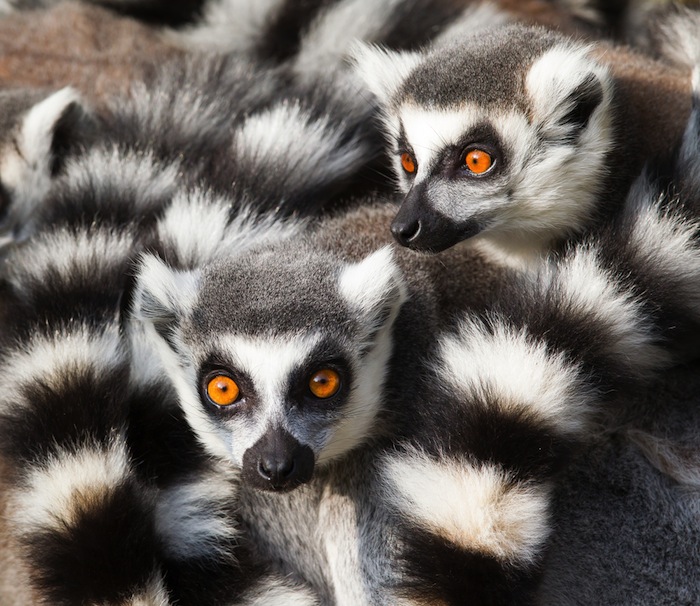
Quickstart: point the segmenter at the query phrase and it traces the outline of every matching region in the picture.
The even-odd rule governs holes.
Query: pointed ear
[[[607,68],[589,57],[587,47],[568,47],[558,46],[549,50],[533,64],[526,78],[526,89],[532,103],[533,112],[532,119],[541,129],[545,137],[564,140],[578,137],[581,132],[586,128],[596,112],[600,114],[608,112],[612,95],[612,78]]]
[[[65,159],[66,150],[83,140],[83,136],[92,125],[92,121],[76,91],[68,87],[48,96],[17,115],[11,132],[6,133],[11,140],[5,144],[0,161],[0,179],[6,198],[3,203],[9,208],[2,227],[15,233],[18,239],[25,237],[32,215],[49,191],[53,178]],[[14,100],[10,98],[7,103],[17,103],[17,95]],[[37,98],[32,94],[28,94],[29,101]],[[21,100],[20,105],[28,101]]]
[[[69,139],[77,133],[81,126],[90,119],[86,107],[78,93],[69,86],[52,94],[29,109],[23,118],[17,140],[19,148],[28,164],[43,168],[50,174],[54,174],[63,153],[70,143]]]
[[[370,91],[384,104],[394,95],[413,69],[421,63],[422,57],[419,53],[411,52],[395,52],[357,41],[353,46],[351,53],[356,73]]]
[[[147,254],[142,257],[137,273],[132,315],[135,319],[147,326],[152,326],[156,334],[171,346],[175,327],[189,310],[196,299],[200,271],[180,271],[172,269],[154,255]]]
[[[367,329],[366,339],[369,344],[381,329],[392,326],[400,308],[408,295],[404,277],[394,258],[390,247],[387,246],[371,254],[360,262],[347,265],[341,273],[339,280],[339,287],[341,295],[347,302],[361,317]]]

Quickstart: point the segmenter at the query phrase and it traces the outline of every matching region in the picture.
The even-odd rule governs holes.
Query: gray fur
[[[700,455],[697,363],[673,371],[649,389],[623,399],[623,413],[605,421],[615,429],[606,431],[573,461],[555,501],[555,532],[549,549],[539,601],[543,605],[562,606],[603,601],[611,606],[660,604],[695,605],[700,588],[700,525],[700,493],[697,481],[698,459]]]
[[[546,50],[561,40],[557,34],[543,30],[526,29],[518,26],[513,26],[485,31],[427,53],[420,65],[412,71],[395,96],[395,101],[414,103],[423,107],[442,108],[460,105],[468,101],[500,108],[512,104],[524,111],[526,107],[524,85],[525,75],[531,63]],[[485,57],[489,68],[485,70]]]

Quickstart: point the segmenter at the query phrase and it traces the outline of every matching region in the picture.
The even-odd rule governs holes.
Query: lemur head
[[[175,271],[153,256],[145,257],[140,268],[134,310],[137,328],[140,322],[176,387],[187,418],[205,448],[241,469],[243,481],[259,489],[285,491],[311,480],[315,467],[338,457],[364,442],[375,432],[381,406],[383,382],[391,350],[391,330],[405,293],[403,278],[387,247],[353,264],[303,244],[282,244],[212,263],[197,271]]]
[[[482,31],[423,53],[396,53],[360,45],[354,53],[359,73],[383,105],[385,126],[391,143],[397,180],[406,197],[391,227],[400,244],[419,250],[439,252],[463,240],[476,236],[504,241],[526,237],[542,246],[583,228],[592,215],[612,145],[611,111],[612,80],[607,69],[591,57],[589,47],[541,28],[516,25]]]

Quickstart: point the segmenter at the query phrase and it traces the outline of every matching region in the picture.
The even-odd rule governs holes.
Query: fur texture
[[[697,343],[698,305],[698,116],[693,116],[670,173],[645,173],[611,224],[546,263],[538,274],[518,275],[470,247],[455,247],[436,259],[389,246],[393,200],[362,196],[359,210],[307,224],[291,217],[316,215],[349,194],[371,153],[365,122],[372,114],[348,99],[347,79],[304,81],[282,67],[265,67],[236,58],[201,57],[166,68],[162,77],[97,118],[95,137],[67,156],[31,217],[25,241],[4,263],[0,449],[9,471],[3,477],[10,545],[31,580],[32,600],[56,604],[381,604],[462,603],[468,593],[478,603],[528,603],[547,564],[544,589],[557,602],[556,567],[543,558],[557,520],[567,520],[566,499],[552,508],[560,480],[603,409],[614,409],[630,385],[642,384]],[[678,460],[659,448],[657,465],[685,477]],[[231,390],[233,379],[241,396],[223,405],[214,398]],[[323,28],[305,38],[323,49]],[[648,452],[656,442],[637,436]],[[592,579],[585,595],[598,595]]]
[[[605,43],[586,45],[547,30],[517,25],[476,32],[416,54],[398,54],[365,46],[358,49],[355,56],[359,72],[384,107],[384,122],[394,160],[396,180],[406,197],[391,228],[400,244],[419,250],[439,252],[467,238],[504,262],[521,266],[606,221],[618,210],[628,188],[648,158],[669,152],[680,140],[690,107],[690,81],[685,72],[673,72],[643,56]],[[471,167],[475,156],[483,163]]]
[[[370,207],[318,225],[313,231],[273,244],[256,244],[234,256],[217,257],[199,268],[175,271],[153,256],[141,260],[132,332],[154,349],[174,384],[185,416],[205,450],[242,473],[237,513],[242,534],[251,540],[254,559],[275,573],[308,582],[323,603],[461,603],[467,593],[481,603],[527,603],[534,599],[551,530],[552,492],[566,464],[590,434],[592,421],[632,384],[639,385],[671,364],[681,344],[673,339],[680,321],[697,335],[698,254],[694,199],[675,199],[665,181],[648,173],[635,184],[622,212],[613,224],[571,249],[534,276],[500,276],[490,300],[442,298],[437,274],[463,267],[460,251],[420,260],[407,251],[370,253],[384,242],[391,207]],[[325,398],[315,397],[308,384],[324,368],[340,376],[339,388]],[[237,383],[236,399],[218,405],[210,383],[223,375]],[[694,181],[699,173],[677,173],[676,183]],[[686,132],[686,145],[699,137],[693,126]],[[359,397],[367,409],[359,413],[355,404]]]

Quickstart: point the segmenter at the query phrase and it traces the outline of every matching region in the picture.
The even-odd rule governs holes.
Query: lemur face
[[[581,229],[590,216],[607,168],[605,160],[611,149],[610,103],[611,85],[607,71],[588,56],[589,49],[541,29],[513,26],[482,32],[478,36],[422,54],[392,54],[365,46],[356,53],[360,73],[384,106],[384,118],[399,187],[406,195],[391,229],[399,244],[418,250],[438,252],[468,238],[524,234],[538,241],[561,237]]]
[[[288,491],[312,479],[314,467],[341,455],[372,436],[381,406],[384,375],[391,351],[390,329],[403,297],[403,282],[388,250],[383,249],[356,264],[343,263],[329,255],[301,247],[253,252],[238,259],[214,263],[200,272],[175,273],[153,257],[146,260],[140,273],[137,312],[177,389],[188,420],[206,449],[241,469],[243,481],[262,490]]]

